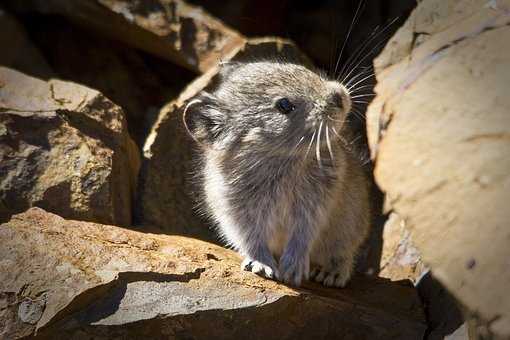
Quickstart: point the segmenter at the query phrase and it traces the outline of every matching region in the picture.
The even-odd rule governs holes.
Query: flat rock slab
[[[234,252],[209,243],[184,237],[145,234],[112,226],[67,220],[38,208],[33,208],[14,217],[0,228],[0,338],[27,336],[38,339],[71,338],[106,339],[175,338],[198,339],[276,339],[421,339],[426,328],[420,302],[413,287],[403,282],[357,278],[345,289],[326,289],[311,283],[301,289],[293,289],[239,269],[240,258]]]
[[[69,218],[112,224],[126,225],[131,223],[131,203],[134,193],[139,162],[138,149],[129,136],[123,110],[97,91],[74,83],[52,79],[46,81],[31,77],[11,69],[0,66],[0,220],[6,221],[12,214],[21,212],[32,206],[38,206]]]
[[[510,338],[510,298],[507,291],[510,281],[510,230],[509,226],[510,214],[510,98],[508,89],[510,82],[510,1],[426,0],[421,1],[406,23],[390,41],[375,63],[378,83],[376,87],[377,96],[370,106],[367,115],[368,137],[372,154],[376,162],[375,177],[392,209],[404,220],[412,242],[433,274],[469,311],[469,315],[479,319],[492,337]]]

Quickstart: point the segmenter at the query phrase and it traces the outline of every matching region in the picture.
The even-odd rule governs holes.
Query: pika
[[[243,63],[228,63],[221,66],[220,80],[214,91],[203,92],[188,102],[183,113],[184,125],[199,147],[198,181],[202,191],[203,211],[215,222],[221,238],[243,256],[242,269],[298,287],[304,280],[312,279],[326,286],[344,287],[351,277],[355,256],[369,230],[368,183],[360,163],[343,142],[350,132],[346,120],[352,104],[348,90],[343,85],[301,65],[278,61],[258,61]]]

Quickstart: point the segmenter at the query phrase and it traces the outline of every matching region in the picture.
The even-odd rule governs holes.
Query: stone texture
[[[33,208],[24,213],[13,216],[9,222],[0,225],[0,274],[0,337],[9,338],[20,335],[33,335],[35,339],[72,338],[110,339],[114,338],[133,339],[147,338],[156,339],[180,338],[193,339],[253,339],[268,338],[291,339],[421,339],[425,329],[420,303],[412,286],[381,279],[373,280],[357,278],[345,289],[326,289],[311,283],[299,291],[239,270],[240,259],[234,252],[209,243],[179,236],[145,234],[112,226],[67,220],[38,208]]]
[[[420,253],[413,245],[409,232],[405,227],[405,222],[396,213],[392,212],[389,216],[384,226],[383,235],[383,245],[380,266],[379,276],[395,280],[409,279],[416,284],[419,279],[427,269],[421,259]]]
[[[60,14],[83,26],[94,29],[103,35],[123,42],[134,47],[171,61],[196,72],[204,72],[217,63],[221,57],[243,42],[244,38],[233,30],[225,26],[217,19],[210,16],[199,7],[189,5],[183,1],[175,0],[128,1],[124,0],[92,0],[78,1],[56,0],[30,0],[21,2],[17,1],[10,1],[10,5],[17,10],[36,10],[43,13]]]
[[[0,65],[6,66],[36,76],[44,78],[49,77],[53,74],[50,67],[38,49],[30,41],[24,28],[15,18],[0,7],[0,37],[0,46],[2,46],[2,53],[0,53]]]
[[[199,217],[194,208],[196,191],[193,186],[190,174],[194,168],[192,155],[196,144],[188,135],[182,123],[182,110],[186,101],[205,89],[213,86],[217,80],[218,67],[214,67],[188,85],[178,98],[163,107],[156,122],[153,126],[143,148],[143,159],[138,194],[137,223],[158,227],[168,233],[191,236],[210,241],[215,241],[216,237],[205,221]],[[289,41],[275,38],[249,39],[246,44],[235,50],[230,55],[226,55],[223,60],[233,60],[237,61],[279,54],[289,59],[309,63],[308,59]]]
[[[38,206],[66,217],[106,223],[127,225],[131,223],[131,204],[139,161],[138,151],[128,134],[122,110],[97,91],[73,83],[56,80],[43,81],[0,66],[0,220],[6,220],[11,214],[21,212],[32,206]]]
[[[176,65],[158,58],[150,58],[147,54],[133,49],[121,43],[113,41],[74,25],[70,25],[68,21],[60,17],[38,15],[36,20],[31,20],[27,24],[33,41],[37,44],[60,79],[69,80],[96,89],[122,108],[125,114],[130,134],[138,145],[142,145],[157,113],[162,106],[171,98],[177,97],[182,88],[196,76],[194,73]]]
[[[507,207],[510,196],[510,142],[510,98],[507,93],[510,79],[510,1],[450,1],[428,0],[421,2],[408,21],[391,40],[383,53],[375,62],[378,83],[376,88],[377,96],[367,112],[367,129],[372,155],[376,162],[375,177],[392,209],[404,220],[413,242],[436,278],[474,315],[486,325],[489,333],[495,337],[510,337],[510,298],[506,292],[510,278],[510,268],[508,264],[510,232],[508,225],[510,211]]]

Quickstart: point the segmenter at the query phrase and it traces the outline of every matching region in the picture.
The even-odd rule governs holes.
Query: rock
[[[168,233],[191,236],[210,241],[215,241],[216,237],[204,221],[198,215],[195,210],[194,188],[190,176],[194,166],[193,159],[194,142],[188,135],[182,123],[182,109],[185,102],[206,88],[214,85],[218,71],[218,67],[214,67],[188,85],[178,98],[165,106],[160,112],[157,120],[150,132],[143,149],[143,159],[138,194],[137,223],[158,227]],[[279,54],[291,60],[298,60],[309,64],[308,59],[289,41],[276,38],[249,39],[246,44],[229,55],[225,56],[223,60],[234,60],[239,61],[248,58],[255,58]]]
[[[0,226],[0,274],[0,297],[7,296],[10,304],[0,301],[0,334],[5,338],[18,334],[32,335],[35,339],[72,338],[113,338],[136,339],[144,338],[235,339],[279,338],[284,339],[326,339],[341,338],[364,339],[421,339],[425,330],[421,307],[415,291],[411,286],[382,279],[372,280],[357,278],[345,289],[327,289],[311,283],[303,289],[292,289],[277,283],[240,270],[240,258],[234,252],[209,243],[184,237],[140,233],[112,226],[67,220],[38,208],[33,208],[24,213],[13,216],[10,221]],[[23,301],[41,301],[45,307],[40,319],[32,326],[36,313],[29,312],[28,324],[9,310],[37,310],[32,307],[23,307]]]
[[[132,49],[121,43],[110,40],[71,24],[61,17],[36,15],[24,20],[32,38],[37,44],[60,79],[69,80],[96,89],[122,108],[125,114],[130,134],[137,144],[141,147],[159,109],[171,98],[177,97],[182,88],[196,76],[193,72],[184,69],[169,62],[158,60],[163,66],[158,69],[154,66],[158,64],[155,60],[147,60],[147,56],[142,52]],[[163,70],[172,75],[168,77],[163,77]]]
[[[21,212],[32,206],[38,206],[66,217],[106,223],[127,225],[131,223],[131,202],[134,191],[139,160],[138,151],[128,134],[122,110],[99,92],[77,84],[55,80],[43,81],[0,66],[0,220],[6,220],[11,214]]]
[[[104,36],[121,41],[129,45],[173,62],[196,72],[204,72],[217,63],[223,55],[227,54],[245,40],[242,36],[205,12],[199,7],[189,5],[182,0],[154,0],[150,1],[98,0],[72,1],[62,0],[29,0],[21,3],[17,1],[9,1],[11,6],[18,10],[36,10],[40,12],[62,15],[82,26],[94,29]]]
[[[424,0],[375,62],[378,84],[376,88],[377,96],[367,112],[368,136],[372,154],[376,162],[375,177],[392,209],[404,220],[413,242],[434,275],[465,307],[483,323],[494,338],[510,338],[510,298],[507,293],[510,271],[508,264],[510,232],[508,226],[510,211],[507,207],[510,196],[510,115],[510,100],[507,89],[510,79],[510,1],[454,1]]]
[[[32,43],[29,39],[26,31],[22,25],[12,16],[0,6],[0,27],[3,27],[0,31],[0,46],[2,46],[2,53],[0,53],[0,65],[5,66],[36,76],[44,78],[50,77],[53,73],[50,67],[38,49]]]
[[[427,268],[423,263],[419,252],[412,243],[409,232],[405,227],[405,222],[393,211],[390,215],[384,226],[383,235],[383,246],[380,265],[380,276],[394,280],[410,279],[415,285],[421,276],[426,272]]]

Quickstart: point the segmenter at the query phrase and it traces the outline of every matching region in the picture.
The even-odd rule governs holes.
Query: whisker
[[[372,73],[358,81],[354,84],[349,87],[348,88],[349,92],[350,91],[349,89],[363,82],[371,77],[375,75],[375,73]]]
[[[351,111],[354,115],[357,118],[361,121],[363,122],[365,119],[364,115],[360,112],[354,109],[351,110]]]
[[[371,97],[377,95],[375,94],[364,94],[360,95],[352,96],[351,99],[353,99],[365,97]]]
[[[344,84],[345,87],[348,87],[348,85],[360,78],[364,76],[373,71],[372,69],[366,69],[362,71],[361,71],[355,75]]]
[[[370,89],[374,87],[374,85],[373,84],[369,84],[367,85],[363,85],[355,88],[350,91],[350,94],[355,94],[353,93],[359,92],[364,89],[369,88],[370,88]]]
[[[355,14],[348,30],[347,36],[343,44],[338,58],[335,67],[333,75],[337,73],[338,66],[342,56],[343,52],[350,37],[353,28],[357,22],[358,18],[359,19],[358,15],[363,4],[363,8],[365,4],[365,3],[364,0],[360,0],[360,1],[356,10]]]
[[[305,137],[306,136],[302,136],[295,146],[294,147],[291,152],[291,154],[294,154],[301,143],[304,141]]]
[[[320,156],[321,133],[323,125],[323,121],[322,120],[319,127],[318,134],[316,144],[316,156],[318,163],[319,167],[322,168],[321,155]]]
[[[370,102],[364,101],[358,101],[360,100],[356,101],[354,100],[351,102],[361,104],[367,104]]]
[[[342,82],[349,78],[350,75],[359,67],[362,62],[379,48],[381,44],[385,43],[387,39],[383,39],[375,45],[369,52],[364,55],[364,57],[359,60],[343,78],[342,76]],[[369,41],[373,40],[384,32],[397,20],[398,20],[398,16],[389,23],[377,34],[369,39]],[[360,51],[361,52],[362,52],[364,48]]]
[[[334,158],[333,154],[330,140],[329,135],[329,127],[326,123],[326,139],[327,145],[331,159],[332,160],[334,160]]]
[[[327,119],[331,120],[331,121],[343,123],[345,122],[345,120],[341,120],[330,118],[332,117],[327,116]]]
[[[335,133],[337,137],[342,138],[333,126],[332,129],[334,133]]]
[[[365,41],[359,45],[349,57],[343,66],[338,75],[338,79],[342,78],[342,75],[349,70],[349,68],[356,59],[372,40],[375,39],[374,35],[378,35],[381,31],[377,32],[378,28],[379,30],[379,26],[378,24],[369,35]]]
[[[310,142],[307,148],[307,150],[305,154],[305,159],[306,159],[312,146],[316,133],[316,130],[314,130],[314,131],[311,138]]]

